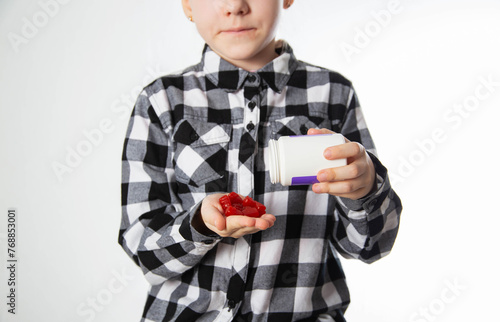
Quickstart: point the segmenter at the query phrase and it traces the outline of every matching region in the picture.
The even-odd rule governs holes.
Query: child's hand
[[[375,181],[375,170],[371,159],[362,145],[355,142],[351,142],[346,139],[347,143],[327,148],[324,153],[326,159],[331,160],[345,158],[347,159],[347,165],[342,167],[332,168],[322,170],[318,173],[317,178],[320,183],[314,184],[312,189],[316,193],[327,193],[341,197],[353,199],[359,199],[369,194],[374,187]],[[324,134],[335,133],[327,129],[309,129],[308,135]]]
[[[206,228],[222,237],[227,237],[238,238],[245,235],[268,229],[273,226],[276,219],[272,214],[265,214],[258,218],[243,216],[231,216],[227,217],[223,215],[223,210],[218,200],[225,194],[213,194],[208,196],[203,200],[201,208],[201,221],[198,225],[204,224],[206,227],[195,227],[199,232],[203,233],[204,228]]]

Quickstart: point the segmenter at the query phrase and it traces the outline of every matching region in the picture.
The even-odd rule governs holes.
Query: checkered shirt
[[[206,45],[200,63],[179,73],[161,77],[143,89],[133,110],[124,145],[122,168],[122,219],[118,242],[140,268],[151,285],[141,321],[345,321],[343,316],[350,300],[345,278],[337,253],[369,263],[379,259],[389,253],[396,238],[402,206],[389,182],[387,171],[375,156],[375,149],[351,83],[338,73],[308,64],[296,59],[290,46],[280,41],[279,56],[260,70],[249,72],[236,67],[221,58]],[[377,190],[360,201],[313,193],[310,186],[284,186],[269,183],[268,141],[283,136],[305,134],[309,128],[328,128],[362,144],[369,152],[376,169]],[[249,196],[267,206],[267,210],[277,218],[274,226],[267,230],[236,239],[202,235],[190,223],[207,194],[232,191]]]

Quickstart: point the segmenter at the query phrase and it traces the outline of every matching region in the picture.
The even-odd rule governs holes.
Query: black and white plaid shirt
[[[351,83],[337,73],[299,61],[285,42],[280,42],[279,57],[256,72],[242,70],[223,60],[206,46],[200,63],[180,73],[159,78],[143,90],[132,113],[124,145],[123,160],[122,206],[123,212],[119,241],[125,250],[141,268],[151,286],[141,321],[343,321],[343,315],[349,303],[349,293],[337,253],[371,263],[389,253],[396,237],[402,207],[399,198],[391,188],[386,170],[376,158],[373,144]],[[312,192],[310,185],[286,187],[270,183],[267,159],[269,140],[283,136],[304,134],[312,128],[328,128],[364,145],[371,154],[377,173],[377,191],[368,197],[355,201]],[[237,239],[203,235],[193,229],[190,223],[206,194],[231,191],[250,196],[267,206],[268,212],[276,216],[275,225],[270,229]]]

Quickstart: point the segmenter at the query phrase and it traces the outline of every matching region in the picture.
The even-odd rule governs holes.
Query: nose
[[[233,15],[244,15],[248,13],[249,9],[249,7],[247,1],[243,0],[221,0],[220,2],[224,15],[228,16]]]

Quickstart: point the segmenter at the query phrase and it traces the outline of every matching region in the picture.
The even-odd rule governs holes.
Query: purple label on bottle
[[[316,176],[305,176],[303,177],[292,177],[291,184],[292,185],[309,185],[320,182],[318,181]]]

